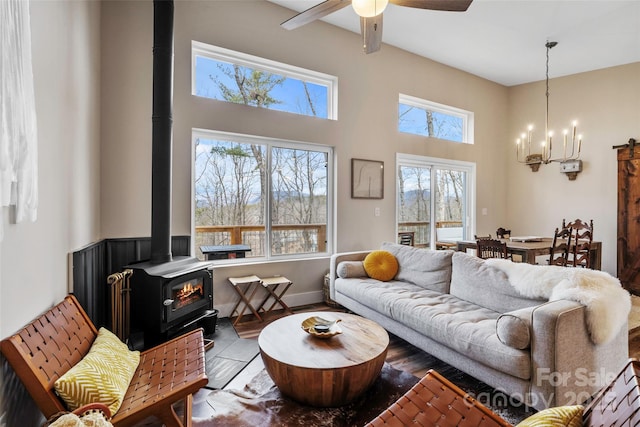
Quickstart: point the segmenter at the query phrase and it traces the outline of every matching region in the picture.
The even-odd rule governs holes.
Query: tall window
[[[195,148],[194,181],[194,204],[196,252],[201,258],[200,245],[229,245],[242,244],[250,246],[251,250],[246,257],[304,256],[327,252],[331,227],[332,197],[331,192],[332,148],[323,146],[244,135],[201,130],[193,130],[193,139]]]
[[[435,248],[445,247],[470,236],[475,223],[473,215],[475,203],[475,164],[471,163],[402,154],[397,154],[397,232],[414,232],[414,246]]]
[[[474,116],[473,112],[468,111],[406,95],[400,93],[399,98],[398,121],[398,131],[457,142],[473,144],[474,122]]]
[[[328,119],[337,119],[337,77],[250,55],[198,42],[192,40],[192,95],[269,109]]]

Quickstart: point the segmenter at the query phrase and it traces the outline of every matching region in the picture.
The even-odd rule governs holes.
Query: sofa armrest
[[[360,251],[337,253],[332,255],[330,259],[330,297],[333,301],[335,298],[335,280],[337,276],[337,267],[340,262],[345,261],[363,261],[365,258],[372,250],[365,251]]]
[[[531,334],[531,353],[532,373],[530,394],[526,403],[538,409],[555,406],[581,404],[609,382],[625,364],[628,359],[628,332],[626,324],[611,342],[599,345],[593,343],[587,329],[585,306],[573,301],[559,300],[542,304],[533,311]]]

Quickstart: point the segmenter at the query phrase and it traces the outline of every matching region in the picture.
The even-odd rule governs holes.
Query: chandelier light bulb
[[[352,0],[352,6],[355,11],[359,16],[367,18],[373,17],[383,13],[389,2],[389,0]]]

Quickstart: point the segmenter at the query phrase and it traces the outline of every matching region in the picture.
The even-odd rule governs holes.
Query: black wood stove
[[[212,278],[209,264],[190,257],[171,257],[171,190],[172,168],[172,98],[173,76],[173,1],[154,0],[153,82],[152,143],[152,201],[151,224],[151,260],[127,266],[134,270],[131,280],[131,307],[132,329],[142,331],[144,338],[144,347],[148,348],[173,336],[186,331],[189,326],[197,326],[197,321],[207,316],[213,302]]]
[[[176,335],[198,326],[198,321],[206,317],[212,307],[212,276],[207,264],[188,257],[181,257],[165,263],[157,264],[150,262],[139,263],[128,266],[134,270],[132,277],[132,326],[144,334],[144,347],[148,348]]]

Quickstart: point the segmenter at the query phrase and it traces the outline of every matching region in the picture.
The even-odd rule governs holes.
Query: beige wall
[[[5,235],[0,245],[0,336],[5,336],[13,332],[50,306],[62,299],[67,292],[67,253],[100,238],[100,229],[99,92],[100,66],[99,61],[100,17],[100,4],[96,2],[32,1],[30,7],[31,17],[33,64],[38,132],[39,203],[38,220],[34,223],[9,224],[7,210],[3,208]]]
[[[344,251],[378,247],[382,241],[395,239],[395,154],[399,152],[477,162],[479,207],[489,207],[489,216],[478,216],[478,230],[493,230],[506,222],[506,171],[497,166],[506,162],[501,138],[507,131],[507,88],[389,46],[372,55],[362,55],[360,36],[320,22],[289,32],[278,27],[292,12],[264,1],[222,2],[176,1],[175,22],[175,84],[174,89],[173,234],[191,233],[192,179],[191,128],[201,128],[259,135],[335,146],[337,159],[337,251]],[[148,235],[150,206],[151,62],[151,34],[152,8],[149,2],[105,2],[102,23],[109,38],[103,40],[103,80],[102,186],[103,232],[105,237]],[[190,48],[192,39],[337,76],[339,80],[339,121],[329,121],[198,98],[190,95]],[[475,146],[430,140],[397,132],[397,102],[399,93],[405,93],[475,112]],[[352,200],[349,191],[350,160],[353,156],[385,161],[385,198],[381,200]],[[328,268],[328,259],[315,261],[280,263],[278,273],[295,276],[291,297],[301,293],[299,302],[319,295],[321,277]],[[246,267],[221,269],[216,276],[216,305],[227,303],[232,296],[225,283],[226,277],[246,271]],[[124,210],[106,203],[117,198],[131,207]],[[263,275],[264,266],[255,266],[252,271]],[[381,215],[374,217],[374,207],[380,207]]]
[[[30,2],[33,65],[38,133],[38,169],[39,199],[38,220],[33,223],[9,224],[7,209],[2,210],[5,235],[0,244],[0,338],[10,335],[39,314],[61,300],[67,293],[67,253],[100,239],[99,79],[100,3],[91,1],[35,1]],[[44,421],[39,411],[15,376],[4,365],[0,377],[0,426],[39,426]]]
[[[545,100],[545,88],[544,81],[510,88],[509,111],[509,134],[502,139],[507,152],[508,184],[508,217],[513,233],[521,235],[551,235],[554,229],[560,225],[563,219],[572,220],[577,218],[594,220],[594,238],[603,242],[602,269],[616,275],[617,203],[617,166],[616,153],[612,146],[626,143],[631,137],[638,138],[640,133],[640,62],[630,65],[622,66],[550,80],[550,128],[555,128],[556,135],[574,119],[579,121],[579,131],[584,134],[582,150],[583,170],[574,181],[569,181],[559,170],[559,164],[555,163],[541,166],[539,171],[534,173],[526,166],[515,162],[515,139],[528,123],[535,123],[538,129],[536,140],[543,139]]]

